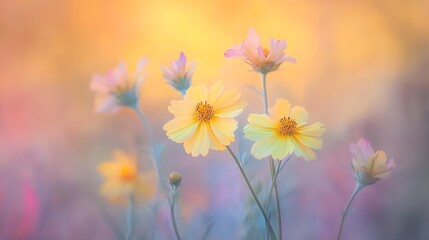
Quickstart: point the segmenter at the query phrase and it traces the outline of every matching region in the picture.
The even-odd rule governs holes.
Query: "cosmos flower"
[[[286,48],[286,43],[284,40],[280,40],[270,39],[270,48],[263,48],[260,44],[259,37],[254,29],[250,28],[248,32],[247,38],[243,41],[241,45],[236,45],[229,49],[223,55],[228,58],[236,57],[237,58],[241,58],[248,64],[256,71],[265,74],[277,70],[283,62],[290,62],[295,63],[296,59],[290,56],[286,56],[284,52]]]
[[[384,151],[378,151],[374,153],[374,151],[371,145],[368,140],[364,139],[359,139],[358,144],[350,143],[350,150],[353,156],[352,164],[352,168],[354,172],[354,177],[357,182],[363,185],[368,185],[373,184],[379,179],[388,177],[390,174],[390,170],[395,167],[395,163],[393,159],[388,160]]]
[[[169,84],[184,95],[185,95],[186,91],[191,85],[193,72],[194,72],[195,64],[196,63],[192,62],[187,66],[187,59],[184,53],[181,52],[178,60],[170,63],[170,68],[162,67],[163,73],[163,77],[167,80]]]
[[[135,74],[129,76],[125,64],[122,62],[118,64],[116,68],[110,70],[104,75],[94,74],[89,88],[97,93],[95,101],[95,112],[115,112],[122,106],[134,107],[139,102],[141,83],[143,79],[143,68],[147,60],[143,59],[139,61]]]
[[[218,83],[209,88],[203,85],[193,86],[189,88],[183,100],[177,101],[172,101],[168,109],[175,117],[163,126],[168,138],[177,143],[184,143],[185,151],[195,157],[200,155],[207,156],[209,149],[218,150],[224,150],[231,142],[235,141],[234,131],[237,129],[237,121],[233,118],[240,114],[247,103],[240,100],[240,94],[232,90],[225,91],[222,85]]]
[[[145,174],[140,174],[137,167],[136,156],[127,154],[119,150],[115,150],[113,154],[114,159],[110,161],[105,161],[99,164],[98,169],[99,173],[106,179],[100,190],[100,194],[113,202],[126,202],[128,197],[131,195],[138,199],[144,199],[151,198],[155,192],[155,185],[152,174],[147,173]]]
[[[307,160],[314,160],[316,156],[312,149],[319,149],[323,146],[321,136],[325,131],[322,123],[317,122],[307,126],[307,122],[308,112],[302,107],[296,106],[292,108],[287,100],[283,99],[279,99],[273,107],[269,109],[269,115],[265,114],[250,114],[248,118],[249,123],[244,128],[245,138],[255,142],[251,150],[252,155],[258,160],[271,155],[273,159],[281,160],[290,154],[295,153],[298,157],[303,157]]]

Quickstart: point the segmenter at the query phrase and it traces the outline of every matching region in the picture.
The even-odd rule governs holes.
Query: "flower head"
[[[191,62],[187,67],[187,59],[184,53],[181,52],[178,60],[170,63],[170,68],[162,67],[163,73],[163,77],[167,80],[169,84],[184,95],[185,95],[187,89],[190,87],[195,66],[195,62]]]
[[[350,143],[350,150],[353,156],[352,164],[352,168],[354,172],[354,177],[357,182],[363,185],[368,185],[373,184],[379,179],[388,177],[390,174],[390,170],[396,166],[393,159],[388,160],[384,151],[378,151],[374,153],[374,151],[371,145],[368,140],[364,139],[359,139],[358,144]]]
[[[155,189],[151,174],[140,174],[137,169],[136,156],[126,154],[119,150],[113,152],[114,159],[110,161],[105,161],[99,164],[98,169],[99,173],[105,178],[105,182],[100,189],[100,194],[113,202],[125,202],[128,196],[132,195],[138,198],[149,198],[153,196],[155,192]]]
[[[284,40],[280,40],[270,39],[270,48],[263,48],[260,44],[259,37],[254,29],[250,28],[248,32],[247,38],[243,41],[241,45],[236,45],[229,49],[223,55],[228,58],[234,57],[241,58],[254,69],[254,70],[263,74],[277,70],[283,62],[290,62],[295,63],[296,59],[290,56],[286,56],[284,52],[286,48],[286,43]]]
[[[178,172],[171,172],[168,177],[168,181],[173,189],[177,189],[177,187],[179,187],[181,183],[182,179],[182,175]]]
[[[290,154],[295,153],[298,157],[303,157],[307,160],[314,160],[316,156],[312,149],[319,149],[323,146],[321,136],[325,131],[322,123],[317,122],[307,126],[308,112],[302,107],[296,106],[292,108],[287,100],[283,99],[279,99],[273,107],[269,109],[269,115],[265,114],[250,114],[248,118],[249,123],[244,128],[245,138],[255,142],[251,150],[252,155],[258,160],[271,155],[273,159],[281,160]]]
[[[240,114],[247,103],[240,100],[240,94],[232,90],[225,91],[221,84],[217,83],[210,88],[210,89],[203,85],[191,86],[186,93],[183,100],[177,101],[172,101],[168,109],[175,117],[163,126],[168,138],[177,143],[184,143],[185,152],[194,156],[202,155],[207,156],[209,149],[218,150],[224,150],[231,142],[235,141],[234,131],[237,129],[237,121],[233,118]]]
[[[134,107],[139,101],[141,83],[143,79],[143,68],[147,60],[141,59],[134,74],[129,76],[125,65],[123,62],[119,63],[116,68],[110,70],[104,75],[94,74],[90,86],[91,90],[95,91],[97,94],[95,101],[95,110],[98,112],[115,112],[122,106]]]

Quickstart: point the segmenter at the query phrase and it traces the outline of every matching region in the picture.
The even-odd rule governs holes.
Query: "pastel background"
[[[116,239],[115,229],[124,229],[125,207],[108,204],[97,192],[102,180],[96,171],[97,163],[111,158],[113,148],[139,153],[142,167],[149,170],[153,167],[145,156],[146,136],[140,121],[132,111],[125,110],[114,115],[93,113],[93,94],[88,88],[93,73],[103,73],[123,59],[132,71],[141,56],[149,58],[141,101],[143,111],[147,114],[159,139],[167,144],[162,166],[165,172],[180,171],[183,175],[179,208],[179,227],[185,239],[201,239],[206,225],[213,224],[209,239],[245,239],[249,231],[245,212],[253,208],[249,193],[230,156],[225,152],[210,152],[208,157],[193,158],[185,153],[182,146],[167,139],[161,127],[172,117],[166,109],[170,101],[182,97],[163,80],[160,65],[166,65],[182,52],[197,63],[193,83],[211,84],[220,81],[241,91],[249,106],[239,118],[241,125],[245,123],[248,113],[263,112],[262,102],[246,85],[260,86],[259,76],[240,60],[224,59],[223,52],[234,44],[242,42],[249,27],[254,27],[266,45],[271,37],[287,40],[287,54],[297,58],[297,64],[283,64],[280,70],[268,76],[269,102],[284,96],[294,105],[304,106],[310,112],[310,121],[325,122],[324,148],[317,152],[318,160],[313,162],[292,159],[278,178],[284,221],[284,239],[333,239],[336,233],[340,212],[353,189],[348,144],[362,137],[368,138],[376,149],[382,149],[398,163],[391,177],[363,190],[353,204],[354,211],[346,220],[343,239],[356,240],[363,239],[420,240],[429,239],[429,124],[429,30],[428,23],[429,1],[406,1],[372,0],[354,1],[136,1],[31,0],[27,1],[0,1],[0,239]],[[142,235],[151,233],[154,239],[174,239],[166,207],[154,215],[143,205],[139,207],[138,232]],[[255,184],[259,181],[267,187],[268,162],[252,160],[246,168]]]

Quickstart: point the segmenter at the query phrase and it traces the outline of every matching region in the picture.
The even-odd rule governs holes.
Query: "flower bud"
[[[178,172],[171,172],[168,177],[168,180],[173,189],[176,189],[180,184],[182,180],[182,175]]]

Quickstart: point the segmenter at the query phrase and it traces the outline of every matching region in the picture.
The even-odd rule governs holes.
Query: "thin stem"
[[[266,74],[261,74],[262,78],[263,91],[263,95],[264,105],[265,113],[268,114],[268,104],[266,84]]]
[[[247,177],[246,173],[245,173],[243,168],[242,168],[238,159],[229,146],[226,146],[226,147],[233,158],[241,173],[250,191],[260,210],[264,218],[269,230],[271,237],[275,240],[277,239],[271,224],[267,215],[253,188],[252,187],[248,178]]]
[[[340,240],[343,227],[345,219],[348,213],[350,206],[357,194],[364,186],[364,185],[358,183],[357,182],[354,190],[345,207],[341,214],[341,219],[339,228],[336,240]]]
[[[277,168],[275,172],[275,174],[270,188],[268,196],[267,207],[268,208],[271,197],[272,192],[274,188],[274,184],[272,183],[276,182],[278,175],[281,171],[286,163],[288,162],[291,157],[291,155],[285,160],[278,163]],[[282,163],[283,162],[283,165]]]
[[[143,124],[148,136],[150,144],[152,145],[153,157],[154,158],[151,158],[153,166],[154,166],[155,172],[157,176],[159,186],[161,186],[161,188],[166,196],[167,194],[167,190],[165,186],[161,177],[161,172],[159,164],[160,162],[159,156],[157,152],[155,152],[156,150],[156,140],[153,132],[149,122],[142,111],[141,110],[139,103],[137,103],[133,108],[136,113],[137,113]],[[169,201],[170,201],[168,197],[167,199]]]
[[[282,239],[282,226],[281,213],[280,204],[277,186],[275,178],[274,179],[275,171],[274,162],[272,157],[269,158],[270,171],[274,189],[276,204],[278,223],[278,231],[279,239]],[[265,112],[268,116],[268,100],[266,82],[266,73],[261,73],[262,79],[263,90],[264,106]]]
[[[127,239],[130,240],[131,240],[133,236],[134,218],[134,198],[132,194],[131,193],[128,197],[128,201],[127,218]]]
[[[174,189],[171,197],[172,199],[170,204],[170,208],[172,221],[174,231],[177,239],[180,240],[181,240],[181,238],[178,229],[175,217],[175,211],[174,211],[176,196],[176,189]]]

